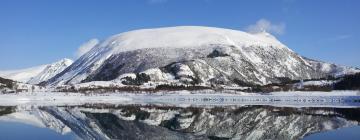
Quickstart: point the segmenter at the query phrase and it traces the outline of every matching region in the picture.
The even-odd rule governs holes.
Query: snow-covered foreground
[[[48,92],[30,93],[8,94],[0,95],[0,106],[29,105],[55,106],[62,105],[102,104],[162,104],[176,106],[216,106],[239,105],[239,106],[246,105],[264,105],[279,106],[302,107],[360,107],[360,98],[359,91],[344,91],[322,92],[275,92],[267,94],[245,93],[236,94],[212,93],[198,93],[194,94],[187,91],[178,91],[176,92],[142,93],[138,94],[132,93],[117,93],[95,94],[67,93],[54,93]]]

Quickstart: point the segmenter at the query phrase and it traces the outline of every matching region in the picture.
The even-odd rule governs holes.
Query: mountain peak
[[[67,65],[71,65],[73,62],[73,60],[66,58],[64,58],[54,63],[62,63]]]
[[[46,68],[45,68],[38,74],[30,79],[27,83],[33,84],[37,84],[47,80],[53,77],[64,70],[65,69],[73,63],[74,62],[70,59],[65,58],[51,64],[48,64]]]
[[[262,32],[254,33],[252,34],[259,36],[270,38],[276,40],[278,39],[275,37],[275,36],[268,32],[264,30]]]

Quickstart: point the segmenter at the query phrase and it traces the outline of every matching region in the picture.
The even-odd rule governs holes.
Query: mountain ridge
[[[29,68],[22,69],[18,70],[14,70],[0,71],[0,76],[4,78],[10,79],[16,81],[31,84],[38,84],[51,78],[62,71],[67,67],[71,65],[73,62],[72,60],[65,58],[60,60],[53,63],[49,64],[42,65]]]

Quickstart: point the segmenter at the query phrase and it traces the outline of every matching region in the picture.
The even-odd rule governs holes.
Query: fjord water
[[[246,96],[238,97],[221,97],[217,98],[194,95],[190,96],[157,96],[150,100],[138,100],[130,103],[118,104],[114,104],[100,103],[94,104],[50,106],[32,105],[0,106],[0,139],[14,140],[19,139],[120,139],[224,139],[282,139],[286,140],[291,139],[337,139],[342,138],[355,139],[359,139],[360,135],[356,133],[359,129],[360,115],[360,97],[356,96],[330,96],[321,98],[316,96],[310,97],[288,97],[260,96],[263,98]]]

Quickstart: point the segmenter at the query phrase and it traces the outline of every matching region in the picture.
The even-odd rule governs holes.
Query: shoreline
[[[197,93],[186,91],[176,91],[178,92],[140,93],[103,93],[99,94],[93,93],[92,94],[76,93],[48,92],[19,93],[5,94],[0,94],[0,106],[32,105],[56,106],[59,105],[72,105],[95,104],[125,104],[146,103],[155,104],[153,103],[174,104],[203,105],[247,105],[270,105],[274,106],[279,105],[290,105],[301,106],[302,104],[313,105],[322,105],[331,106],[331,104],[337,103],[329,100],[339,100],[346,99],[350,97],[353,98],[360,99],[359,91],[344,91],[322,92],[304,92],[300,91],[286,92],[274,92],[265,94],[259,93],[245,93],[239,94],[219,93],[213,92],[215,93]],[[308,101],[306,103],[302,100]]]

